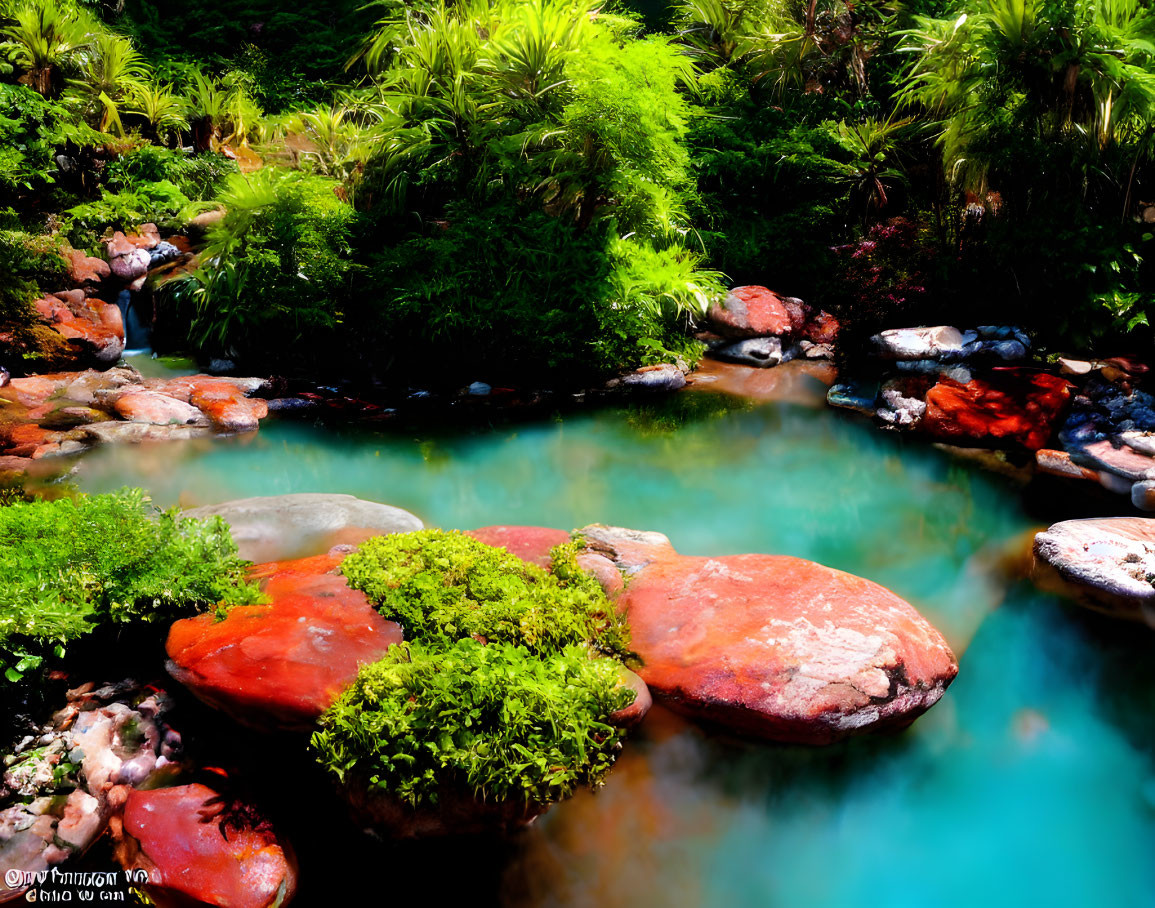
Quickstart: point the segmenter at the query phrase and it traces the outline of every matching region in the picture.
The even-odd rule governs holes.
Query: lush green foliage
[[[599,785],[612,765],[624,735],[605,718],[631,701],[633,692],[620,686],[617,663],[608,659],[591,659],[583,647],[571,646],[542,658],[507,642],[483,644],[468,638],[434,650],[412,642],[393,647],[382,661],[366,667],[324,716],[323,728],[313,735],[313,744],[324,764],[340,778],[414,805],[432,804],[458,791],[471,793],[480,799],[545,804],[570,796],[579,785]]]
[[[198,272],[168,287],[177,298],[190,299],[195,311],[191,324],[194,341],[205,350],[235,352],[253,362],[295,355],[307,356],[312,348],[340,342],[333,332],[342,322],[341,301],[347,297],[350,268],[349,239],[356,213],[333,192],[337,184],[327,178],[268,167],[249,175],[233,174],[218,197],[228,211],[223,220],[211,229]]]
[[[392,648],[383,660],[362,670],[355,684],[328,711],[312,741],[322,762],[342,780],[416,804],[436,804],[441,797],[472,793],[481,799],[542,804],[569,796],[579,784],[599,784],[620,750],[621,733],[606,720],[631,702],[634,694],[621,685],[621,662],[597,652],[627,655],[628,628],[595,580],[579,569],[575,544],[555,547],[551,573],[462,534],[429,530],[372,538],[344,560],[341,569],[351,586],[365,591],[384,616],[402,623],[408,643]]]
[[[259,601],[259,588],[244,581],[245,568],[226,525],[218,519],[203,521],[180,517],[176,509],[156,515],[141,490],[125,490],[119,493],[53,501],[16,502],[0,508],[0,672],[12,684],[40,666],[48,655],[63,655],[65,645],[104,623],[128,623],[171,618],[220,601],[241,605]]]
[[[621,656],[628,652],[628,627],[606,598],[601,588],[572,565],[573,552],[559,552],[557,558],[571,568],[559,577],[504,551],[461,534],[427,529],[419,532],[373,537],[342,562],[341,570],[352,587],[365,591],[384,617],[400,622],[408,638],[434,646],[469,637],[521,646],[538,655],[557,652],[570,645],[587,645]]]

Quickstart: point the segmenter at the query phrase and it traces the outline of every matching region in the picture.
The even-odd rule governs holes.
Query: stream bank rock
[[[630,578],[617,603],[629,613],[633,647],[645,663],[639,673],[656,697],[682,712],[738,733],[792,743],[827,744],[856,733],[906,726],[939,699],[958,671],[957,662],[942,636],[910,605],[881,585],[798,558],[755,554],[710,558],[679,555],[664,535],[595,525],[581,531],[590,549],[609,558]]]
[[[340,553],[256,566],[250,576],[261,581],[270,604],[234,607],[222,621],[211,613],[174,622],[166,643],[169,673],[204,702],[227,713],[241,723],[262,730],[307,731],[355,677],[361,665],[379,660],[390,646],[403,640],[400,625],[382,618],[363,593],[350,588],[336,569],[345,555]]]
[[[342,494],[310,493],[295,493],[234,500],[220,504],[192,509],[184,512],[184,516],[203,519],[219,516],[228,523],[242,558],[258,563],[278,561],[326,552],[336,544],[357,544],[372,536],[424,529],[421,519],[403,509]]]
[[[1067,520],[1055,524],[1035,537],[1033,578],[1045,590],[1064,594],[1091,608],[1119,618],[1143,622],[1155,628],[1155,518],[1120,517]]]
[[[290,847],[252,804],[234,801],[201,783],[147,791],[128,791],[124,796],[122,819],[114,821],[115,855],[124,870],[147,875],[148,882],[140,886],[156,905],[183,906],[228,906],[232,908],[277,908],[290,902],[297,888],[297,867]]]

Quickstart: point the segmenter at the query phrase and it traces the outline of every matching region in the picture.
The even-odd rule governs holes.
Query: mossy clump
[[[596,581],[577,568],[575,546],[559,546],[553,550],[554,569],[550,573],[497,547],[489,546],[461,533],[431,530],[374,537],[345,559],[340,567],[351,587],[365,591],[383,616],[401,624],[408,640],[446,644],[469,637],[524,646],[538,655],[557,652],[570,644],[585,644],[618,657],[628,656],[628,624],[615,610]]]
[[[579,785],[600,785],[621,747],[622,732],[606,719],[632,701],[634,692],[620,685],[619,664],[608,658],[592,658],[583,646],[569,646],[543,657],[509,643],[483,644],[469,637],[445,647],[409,643],[392,647],[384,659],[361,670],[356,682],[330,708],[312,742],[323,763],[343,781],[349,778],[413,806],[436,803],[446,790],[470,792],[480,800],[546,804],[570,796]]]
[[[220,520],[182,519],[176,509],[158,514],[140,489],[126,489],[116,493],[56,500],[12,501],[0,507],[0,689],[19,682],[51,656],[63,656],[66,645],[105,624],[130,624],[176,617],[221,601],[243,605],[261,600],[260,588],[244,579],[248,563],[240,558],[227,526]]]
[[[611,722],[614,713],[632,703],[635,693],[623,683],[622,659],[628,655],[628,626],[593,579],[578,568],[574,544],[554,548],[552,572],[460,533],[431,530],[372,538],[344,560],[342,570],[351,586],[365,591],[384,616],[402,623],[408,643],[391,648],[383,659],[362,669],[357,680],[326,713],[312,741],[321,762],[345,785],[421,809],[471,796],[479,803],[524,805],[530,812],[571,795],[579,785],[599,785],[619,752],[623,733]]]

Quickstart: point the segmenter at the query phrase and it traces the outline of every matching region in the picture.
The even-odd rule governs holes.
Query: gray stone
[[[686,385],[685,375],[678,367],[672,364],[662,364],[654,366],[645,367],[621,377],[621,384],[628,389],[665,392],[679,390]]]
[[[469,395],[474,396],[487,396],[492,392],[492,387],[488,384],[478,381],[474,381],[467,389]]]
[[[929,359],[937,359],[946,354],[961,354],[966,343],[977,338],[971,331],[964,341],[964,335],[956,328],[949,326],[903,328],[886,330],[870,338],[878,353],[882,358],[903,361]]]
[[[1069,520],[1055,524],[1035,537],[1033,578],[1046,590],[1068,594],[1084,605],[1120,618],[1144,622],[1155,628],[1155,519],[1131,517]]]
[[[712,351],[714,356],[730,361],[762,368],[766,368],[776,366],[792,358],[792,350],[784,350],[780,338],[771,336],[749,339],[730,344]]]
[[[138,444],[143,443],[190,440],[214,434],[210,427],[173,425],[155,425],[147,423],[119,421],[110,421],[85,426],[81,429],[87,438],[99,443],[121,443]]]
[[[201,518],[220,516],[229,524],[242,557],[257,562],[275,561],[323,553],[337,542],[366,538],[371,535],[409,532],[422,529],[425,525],[416,516],[402,509],[344,494],[298,493],[243,499],[186,511],[185,516]]]

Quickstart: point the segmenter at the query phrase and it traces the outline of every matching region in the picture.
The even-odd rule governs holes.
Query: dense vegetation
[[[175,618],[216,603],[249,604],[260,600],[259,588],[244,580],[245,567],[224,521],[181,518],[176,509],[157,514],[138,488],[117,493],[57,500],[11,501],[0,508],[0,689],[19,682],[52,657],[64,657],[66,645],[104,625],[121,625]]]
[[[42,250],[63,240],[96,251],[100,236],[150,220],[175,231],[196,213],[223,202],[229,214],[210,231],[197,270],[158,291],[198,353],[231,357],[257,368],[473,378],[575,382],[648,362],[692,360],[702,352],[686,330],[725,281],[763,283],[840,313],[851,334],[932,319],[1023,322],[1049,346],[1150,341],[1155,213],[1155,12],[1142,0],[682,0],[641,19],[626,1],[604,7],[579,0],[418,0],[289,8],[275,0],[211,1],[187,9],[148,0],[96,5],[76,0],[0,0],[0,226],[5,232],[0,328],[31,362],[52,357],[32,331],[28,301],[59,282]]]
[[[392,648],[380,662],[363,668],[357,679],[325,715],[312,740],[322,762],[342,780],[393,796],[415,806],[435,804],[444,796],[472,794],[483,800],[543,804],[569,796],[579,784],[598,785],[615,760],[623,734],[608,717],[631,702],[635,694],[621,685],[621,663],[600,652],[625,653],[629,630],[595,582],[576,568],[572,546],[555,548],[556,576],[505,552],[456,533],[424,531],[372,538],[342,563],[350,585],[364,590],[385,617],[401,622],[408,642]]]

